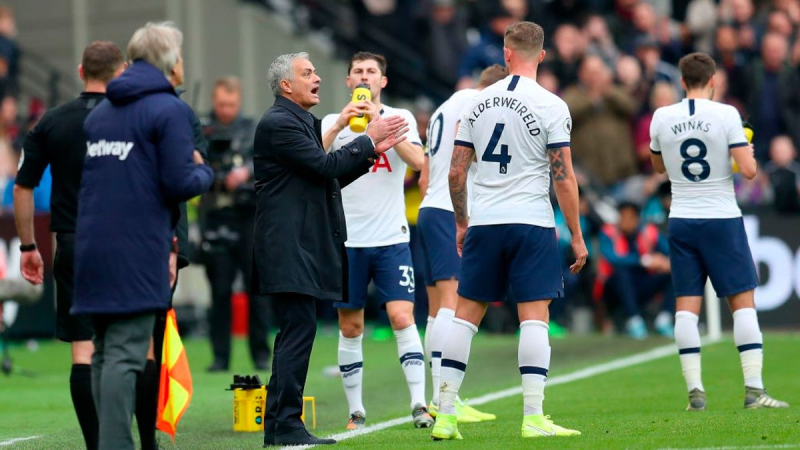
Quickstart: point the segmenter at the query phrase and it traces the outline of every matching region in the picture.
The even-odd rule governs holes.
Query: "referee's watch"
[[[37,249],[37,244],[34,242],[30,244],[23,244],[19,246],[20,253],[21,252],[29,252],[33,251]]]

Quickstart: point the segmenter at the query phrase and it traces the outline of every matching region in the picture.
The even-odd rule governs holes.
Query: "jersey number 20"
[[[689,180],[695,182],[703,181],[709,177],[710,173],[710,166],[705,159],[707,152],[707,147],[703,141],[695,138],[690,138],[683,142],[680,148],[680,152],[681,156],[684,160],[681,167],[683,175]],[[691,164],[696,164],[700,166],[700,173],[693,173],[690,169]],[[690,147],[697,147],[698,151],[697,156],[691,156],[688,151]]]
[[[482,161],[493,162],[499,163],[499,174],[506,174],[511,158],[508,146],[504,144],[500,145],[500,153],[494,153],[496,147],[504,129],[505,124],[501,123],[497,123],[492,134],[486,149],[482,157]]]

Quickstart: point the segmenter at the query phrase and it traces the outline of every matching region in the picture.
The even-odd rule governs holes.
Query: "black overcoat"
[[[346,301],[347,259],[344,245],[347,235],[340,189],[367,172],[375,158],[374,147],[370,138],[365,135],[336,151],[327,154],[323,148],[319,120],[294,102],[284,97],[278,97],[273,105],[264,115],[257,126],[254,145],[254,166],[257,201],[254,253],[254,289],[259,294],[297,293],[332,301]]]

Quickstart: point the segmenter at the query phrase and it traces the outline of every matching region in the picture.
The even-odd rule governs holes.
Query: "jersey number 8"
[[[702,181],[708,178],[710,174],[710,166],[705,159],[707,152],[707,147],[703,141],[695,138],[690,138],[683,142],[680,148],[680,152],[681,156],[684,160],[681,167],[683,175],[690,181],[697,182]],[[692,147],[697,147],[698,152],[696,156],[691,156],[688,149]],[[692,164],[700,165],[700,173],[693,173],[697,170],[690,170]]]

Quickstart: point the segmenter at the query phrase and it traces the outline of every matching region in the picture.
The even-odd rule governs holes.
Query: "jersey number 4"
[[[710,173],[710,165],[705,159],[707,152],[707,145],[702,141],[695,138],[690,138],[683,142],[680,148],[680,153],[684,161],[681,166],[682,174],[689,180],[695,182],[703,181],[709,177]],[[690,156],[689,149],[693,147],[697,147],[698,151],[696,156]],[[698,174],[696,169],[699,165],[700,170]],[[692,167],[693,163],[696,166]]]
[[[499,174],[506,174],[511,158],[508,145],[501,144],[499,153],[494,153],[505,126],[503,123],[497,123],[495,127],[487,147],[481,159],[482,161],[499,163]]]

